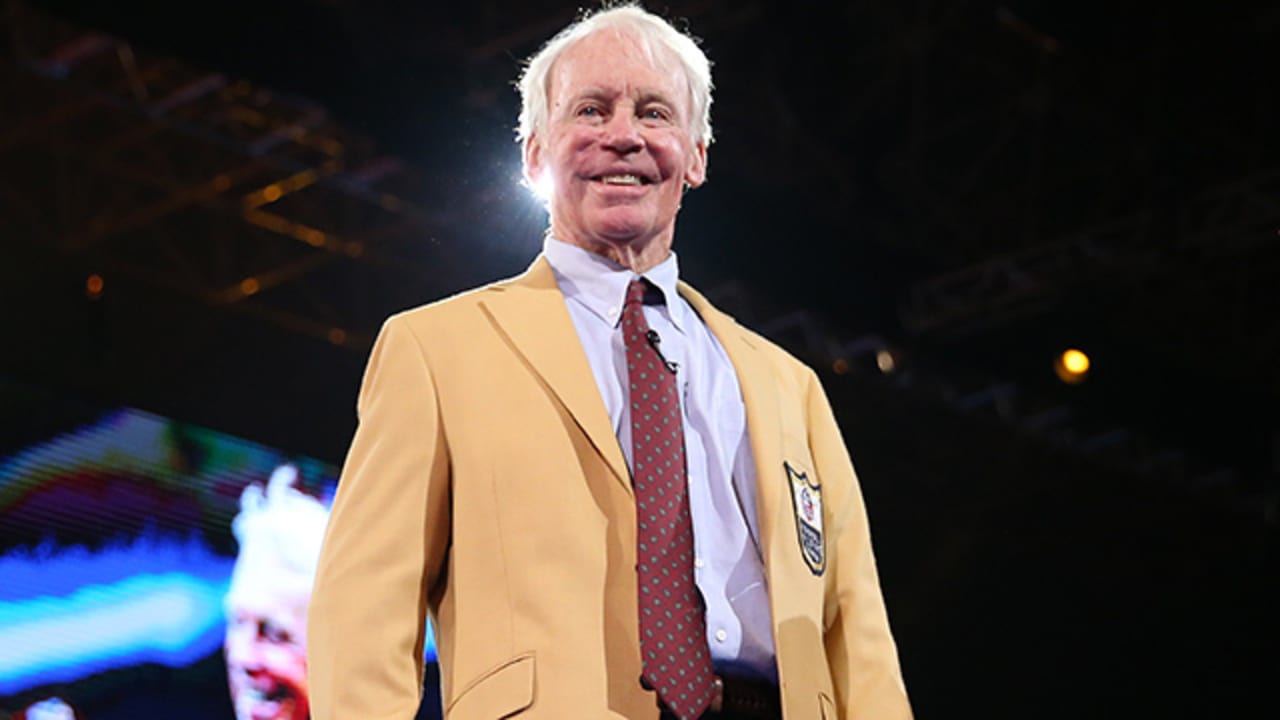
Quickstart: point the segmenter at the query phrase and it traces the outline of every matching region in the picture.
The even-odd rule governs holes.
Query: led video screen
[[[5,436],[0,457],[0,717],[33,720],[146,720],[150,718],[297,720],[308,717],[305,651],[306,608],[319,547],[339,471],[331,465],[136,410],[118,409],[82,417],[42,438]],[[428,683],[420,718],[438,717],[438,690],[434,686],[434,644],[427,637]],[[24,405],[9,402],[1,428],[23,427],[12,411]]]

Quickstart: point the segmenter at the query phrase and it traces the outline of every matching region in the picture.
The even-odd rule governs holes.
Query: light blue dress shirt
[[[677,291],[678,269],[675,253],[643,275],[663,293],[665,305],[645,305],[643,311],[650,328],[658,332],[662,356],[678,364],[677,376],[684,427],[690,508],[694,533],[695,579],[706,604],[707,638],[716,668],[777,679],[771,623],[755,501],[756,470],[747,435],[745,413],[737,375],[721,344]],[[623,391],[629,384],[620,319],[627,286],[638,275],[605,258],[548,236],[543,253],[552,268],[629,466],[632,462],[629,405]]]

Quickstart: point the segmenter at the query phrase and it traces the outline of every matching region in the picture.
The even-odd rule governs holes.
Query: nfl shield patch
[[[823,515],[821,485],[809,479],[806,473],[799,472],[788,463],[783,462],[790,486],[800,551],[805,562],[813,574],[822,575],[825,569],[825,546],[823,534]]]

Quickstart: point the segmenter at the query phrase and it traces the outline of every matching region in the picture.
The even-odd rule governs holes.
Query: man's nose
[[[638,122],[632,114],[625,112],[619,112],[613,114],[604,126],[605,136],[604,143],[605,147],[620,154],[628,154],[640,150],[644,145],[644,141]]]

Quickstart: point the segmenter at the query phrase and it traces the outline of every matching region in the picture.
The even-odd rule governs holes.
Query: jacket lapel
[[[540,255],[526,272],[508,282],[492,286],[493,292],[481,302],[516,350],[542,379],[565,407],[629,493],[633,492],[625,459],[587,359],[550,266]]]
[[[780,416],[774,371],[752,336],[744,331],[733,318],[719,311],[699,293],[683,282],[679,284],[681,294],[694,308],[725,350],[736,371],[745,407],[748,434],[756,466],[757,490],[757,509],[762,547],[766,565],[771,564],[775,519],[779,517],[782,483],[778,481],[778,474],[783,465]]]

